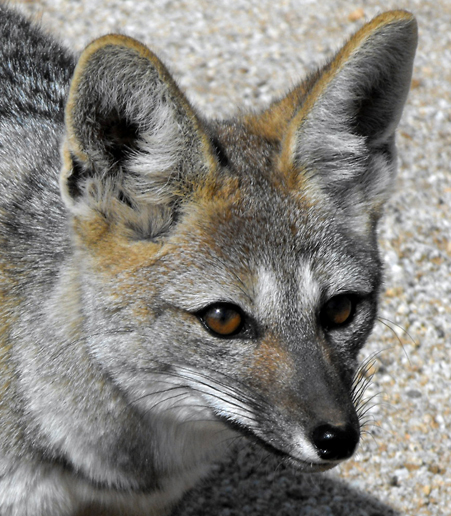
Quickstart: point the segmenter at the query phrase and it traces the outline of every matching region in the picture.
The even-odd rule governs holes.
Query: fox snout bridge
[[[314,429],[311,440],[317,449],[319,457],[324,460],[332,461],[335,460],[345,460],[352,456],[357,446],[360,436],[358,431],[352,425],[340,426],[335,426],[328,424],[321,424]]]

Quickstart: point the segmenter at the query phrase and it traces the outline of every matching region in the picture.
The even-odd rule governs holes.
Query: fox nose
[[[312,434],[312,441],[317,449],[319,457],[324,460],[343,460],[351,457],[355,450],[360,436],[358,431],[350,425],[342,426],[335,426],[328,424],[322,424],[315,428]]]

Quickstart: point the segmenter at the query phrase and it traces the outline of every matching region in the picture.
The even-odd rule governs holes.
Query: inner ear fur
[[[216,163],[209,139],[203,129],[199,119],[163,64],[148,48],[135,40],[121,35],[108,35],[94,41],[83,52],[74,72],[65,113],[66,136],[63,148],[63,168],[60,181],[64,200],[73,212],[86,212],[86,208],[95,208],[107,213],[117,211],[118,202],[123,205],[121,216],[129,210],[151,211],[157,209],[159,219],[167,217],[171,210],[171,204],[216,167]],[[169,224],[160,220],[159,226]]]

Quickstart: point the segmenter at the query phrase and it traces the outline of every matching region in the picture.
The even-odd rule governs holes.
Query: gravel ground
[[[355,458],[325,475],[302,475],[259,450],[244,445],[227,461],[215,468],[213,476],[187,497],[177,516],[208,514],[212,516],[271,515],[285,516],[324,515],[345,516],[448,515],[451,507],[451,418],[448,391],[451,379],[450,353],[451,321],[451,155],[451,0],[362,0],[356,3],[342,0],[278,0],[107,0],[32,0],[16,3],[74,48],[80,50],[90,39],[107,32],[124,32],[145,42],[163,58],[197,107],[209,116],[229,116],[238,106],[259,107],[291,85],[333,51],[367,19],[389,8],[406,8],[416,14],[421,32],[411,93],[398,136],[400,170],[398,183],[381,226],[380,239],[386,265],[386,287],[379,322],[361,358],[377,353],[372,385],[368,395],[375,395],[370,412],[372,422]]]

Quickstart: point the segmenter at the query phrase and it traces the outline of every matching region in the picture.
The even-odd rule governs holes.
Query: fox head
[[[376,227],[384,204],[393,188],[396,169],[395,133],[409,89],[417,37],[415,20],[408,12],[396,11],[381,15],[358,31],[331,61],[261,113],[253,113],[222,121],[206,121],[195,111],[158,58],[138,41],[112,34],[96,40],[83,52],[75,72],[66,109],[66,133],[60,182],[63,199],[69,211],[83,319],[73,332],[83,332],[90,359],[134,409],[141,412],[158,434],[157,420],[171,424],[174,431],[185,422],[204,428],[208,421],[216,421],[252,437],[311,471],[325,469],[351,456],[359,442],[360,424],[352,387],[358,354],[376,319],[382,267],[377,250]]]

